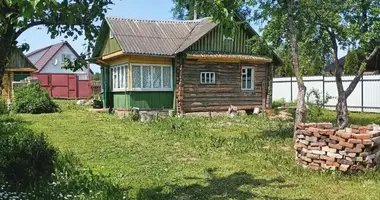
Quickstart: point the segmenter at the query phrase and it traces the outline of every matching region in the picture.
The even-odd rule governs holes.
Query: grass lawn
[[[356,175],[344,175],[340,173],[323,173],[306,170],[296,167],[294,152],[292,148],[292,124],[254,116],[240,117],[236,119],[222,118],[214,118],[210,120],[206,118],[163,119],[147,124],[125,120],[120,120],[108,114],[91,113],[84,108],[76,106],[72,101],[59,101],[63,112],[52,114],[28,115],[20,115],[27,125],[34,130],[44,132],[48,137],[52,144],[64,152],[71,151],[80,160],[83,165],[97,173],[106,175],[110,181],[128,190],[128,196],[132,199],[288,199],[378,199],[380,188],[380,173],[373,171]],[[351,120],[357,123],[380,122],[380,115],[350,114]],[[324,117],[328,121],[334,121],[334,114],[327,113]]]

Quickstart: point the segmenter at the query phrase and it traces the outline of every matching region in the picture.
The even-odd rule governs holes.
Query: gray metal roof
[[[121,48],[124,53],[138,54],[159,55],[171,56],[183,51],[216,26],[217,24],[213,23],[210,18],[206,18],[197,20],[192,20],[180,21],[176,20],[170,21],[146,20],[127,19],[117,18],[107,18],[106,20],[111,30],[113,35],[118,42]]]

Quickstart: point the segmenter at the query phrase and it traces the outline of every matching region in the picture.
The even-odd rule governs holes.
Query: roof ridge
[[[66,41],[61,41],[61,42],[49,45],[45,47],[41,48],[38,49],[31,52],[25,55],[28,57],[38,53],[46,49],[48,49],[52,47],[53,46],[63,43],[68,42]]]
[[[209,19],[209,17],[193,20],[163,20],[145,19],[128,18],[114,17],[106,17],[106,20],[112,20],[129,21],[147,22],[152,22],[152,23],[156,22],[167,23],[199,23],[204,20],[207,19]]]

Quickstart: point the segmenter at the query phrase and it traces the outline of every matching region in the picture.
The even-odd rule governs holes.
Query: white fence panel
[[[352,93],[348,98],[347,103],[350,111],[363,112],[373,112],[380,113],[380,75],[368,75],[363,77],[362,81],[361,79]],[[327,103],[326,108],[334,110],[337,102],[338,94],[335,79],[335,77],[311,76],[313,77],[303,77],[304,82],[307,89],[307,93],[314,88],[318,90],[325,97],[328,95],[332,97]],[[296,101],[298,89],[297,84],[295,77],[284,77],[282,78],[274,78],[273,83],[273,100],[279,100],[283,98],[287,101]],[[354,78],[354,76],[342,76],[343,83],[343,87],[346,89]]]

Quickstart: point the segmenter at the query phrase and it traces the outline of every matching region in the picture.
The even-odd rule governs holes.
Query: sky
[[[169,20],[173,18],[171,11],[173,5],[172,0],[114,0],[114,5],[111,5],[109,10],[106,14],[107,17],[116,17],[125,18],[144,19]],[[79,54],[84,53],[86,49],[84,46],[86,43],[83,37],[79,37],[77,40],[73,41],[72,38],[56,37],[55,39],[51,39],[45,27],[39,26],[27,30],[18,38],[18,42],[23,43],[28,43],[31,49],[27,52],[23,52],[26,54],[29,52],[63,41],[68,41],[71,45]],[[99,66],[95,65],[91,65],[91,69],[95,72],[99,72],[100,70]],[[340,50],[339,57],[344,56],[347,52]],[[254,25],[254,29],[258,30],[260,27]]]

